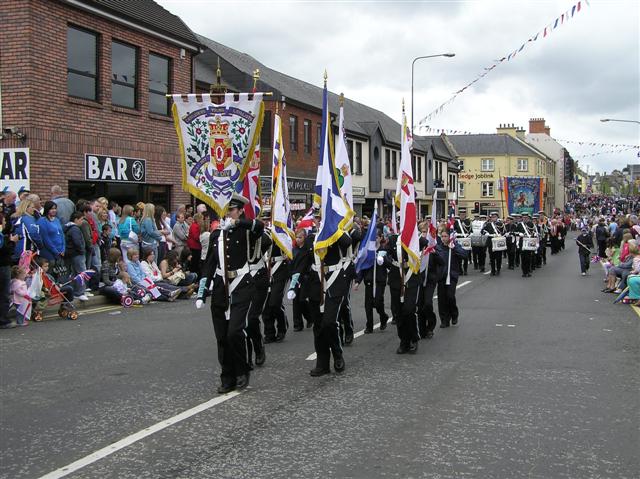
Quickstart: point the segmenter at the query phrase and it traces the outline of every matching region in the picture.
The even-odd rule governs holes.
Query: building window
[[[459,165],[459,169],[460,171],[464,170],[464,161],[463,159],[459,159],[458,161]]]
[[[261,147],[265,147],[270,148],[272,147],[272,132],[271,111],[265,111],[264,116],[260,139]]]
[[[149,112],[169,116],[169,100],[165,95],[169,93],[170,73],[170,59],[166,57],[149,53]]]
[[[135,109],[137,106],[137,96],[136,92],[137,82],[137,49],[129,45],[113,41],[111,54],[112,78],[112,104],[115,105]]]
[[[442,163],[438,161],[435,161],[435,180],[437,180],[440,182],[442,182]]]
[[[517,161],[517,171],[524,171],[524,172],[528,171],[528,159],[524,158],[518,158]]]
[[[289,122],[290,147],[291,151],[297,151],[297,117],[293,115],[290,115]]]
[[[415,155],[411,155],[411,161],[412,173],[414,177],[415,178],[417,182],[416,160],[416,156]]]
[[[452,174],[449,175],[448,190],[449,192],[454,193],[456,192],[456,176]]]
[[[308,154],[312,153],[311,152],[311,121],[306,119],[305,119],[303,123],[304,148],[304,152]]]
[[[416,163],[417,169],[416,174],[417,180],[418,182],[422,181],[422,169],[423,157],[417,155],[416,159]]]
[[[351,140],[346,140],[346,147],[349,160],[350,170],[350,171],[353,175],[354,168],[353,159],[353,141]]]
[[[463,182],[459,182],[458,185],[458,196],[460,197],[464,197],[465,195],[465,183]]]
[[[318,123],[317,126],[317,139],[316,146],[318,150],[320,150],[321,142],[322,140],[323,142],[322,135],[322,127],[320,123]]]
[[[69,26],[67,30],[67,81],[68,95],[74,97],[97,101],[98,97],[97,87],[98,83],[97,53],[98,35],[95,33]]]
[[[362,175],[362,143],[360,142],[355,142],[355,156],[354,160],[355,166],[355,174],[358,175]]]
[[[389,149],[385,149],[385,178],[391,178],[391,153]]]
[[[482,191],[482,197],[493,197],[494,195],[494,183],[492,182],[483,182],[481,183]]]
[[[486,159],[481,159],[481,171],[494,171],[494,159],[488,159],[484,158]]]
[[[391,164],[392,167],[391,176],[394,179],[398,178],[397,177],[397,154],[396,150],[391,152],[392,159]]]

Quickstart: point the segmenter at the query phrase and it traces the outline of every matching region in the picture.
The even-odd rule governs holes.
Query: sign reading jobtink
[[[30,190],[30,175],[29,148],[17,148],[15,149],[0,149],[1,160],[0,167],[0,191],[11,191],[18,192],[24,189]]]
[[[85,157],[85,179],[91,181],[101,181],[141,183],[146,183],[146,160],[142,159],[86,154]]]

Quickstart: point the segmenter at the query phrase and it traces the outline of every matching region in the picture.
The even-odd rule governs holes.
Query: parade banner
[[[204,202],[216,211],[219,216],[224,216],[234,193],[242,194],[243,182],[260,136],[263,121],[264,109],[261,93],[250,94],[240,93],[237,101],[234,94],[225,94],[223,104],[214,104],[209,94],[173,95],[172,111],[182,159],[182,183],[183,189]]]
[[[274,135],[273,154],[272,177],[272,201],[271,218],[273,230],[273,240],[287,258],[291,260],[293,257],[293,241],[295,241],[295,235],[293,231],[293,221],[290,206],[286,170],[286,161],[282,137],[281,118],[277,113],[274,118]]]
[[[505,198],[509,214],[536,213],[542,209],[544,204],[543,200],[544,180],[540,177],[503,177]]]

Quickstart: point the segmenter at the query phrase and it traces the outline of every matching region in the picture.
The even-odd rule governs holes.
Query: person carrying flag
[[[374,306],[380,318],[380,329],[385,331],[389,317],[384,310],[384,295],[385,285],[387,278],[386,269],[382,267],[377,267],[376,256],[384,249],[382,229],[377,227],[377,211],[374,210],[373,216],[368,228],[367,234],[361,243],[356,259],[355,269],[356,273],[355,288],[356,291],[363,280],[365,284],[365,304],[366,324],[364,333],[369,334],[373,332],[373,312]]]

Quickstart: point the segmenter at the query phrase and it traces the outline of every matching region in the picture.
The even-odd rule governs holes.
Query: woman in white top
[[[186,292],[186,288],[175,286],[164,280],[163,276],[155,260],[155,254],[153,249],[148,249],[143,252],[141,264],[141,268],[146,277],[151,279],[163,295],[158,300],[164,300],[163,296],[166,296],[168,301],[173,301],[181,294]]]

